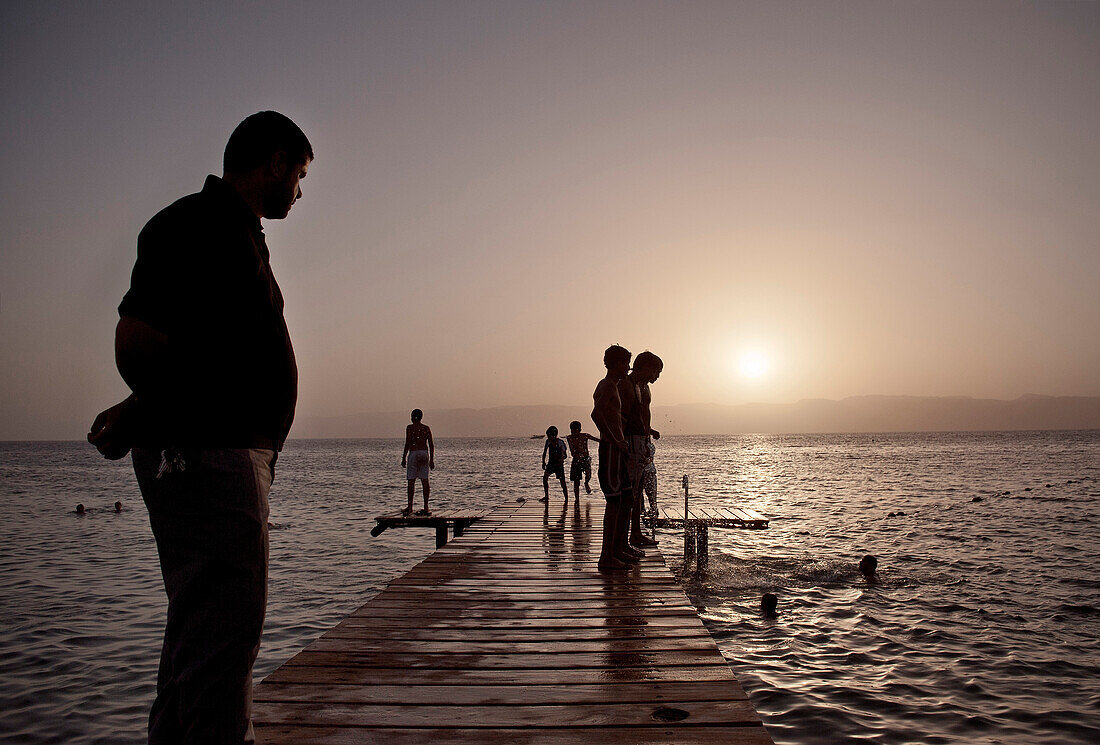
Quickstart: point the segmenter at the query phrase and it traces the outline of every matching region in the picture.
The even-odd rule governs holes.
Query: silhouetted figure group
[[[565,476],[564,465],[566,454],[566,443],[571,461],[569,479],[572,481],[575,499],[579,501],[580,483],[584,480],[586,493],[591,494],[590,480],[592,472],[590,451],[588,445],[589,440],[599,443],[600,439],[582,431],[581,421],[572,421],[570,425],[570,433],[565,439],[565,444],[558,436],[557,426],[550,426],[546,431],[546,441],[543,451],[542,460],[544,495],[539,502],[549,502],[549,477],[553,475],[560,481],[566,505],[568,501],[568,489]]]
[[[594,404],[592,418],[600,433],[598,479],[606,501],[603,529],[603,541],[598,566],[601,571],[614,571],[627,569],[645,557],[644,548],[657,543],[641,533],[640,524],[646,465],[652,462],[650,447],[651,439],[659,439],[660,433],[651,428],[651,396],[649,385],[657,380],[663,369],[663,361],[649,351],[639,354],[631,371],[630,367],[631,353],[621,346],[613,345],[604,352],[605,376],[597,385],[593,395]]]

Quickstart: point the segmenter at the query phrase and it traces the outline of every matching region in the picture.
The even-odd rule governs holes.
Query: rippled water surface
[[[665,438],[657,446],[663,500],[681,502],[680,475],[689,474],[697,503],[750,506],[774,518],[768,531],[710,531],[710,570],[702,577],[679,566],[678,534],[663,535],[665,552],[777,743],[1100,743],[1100,432],[1022,433],[762,436]],[[128,461],[107,463],[84,443],[0,443],[0,741],[29,743],[140,743],[151,701],[165,606],[152,537]],[[271,587],[267,627],[255,674],[261,678],[434,549],[433,532],[405,530],[369,537],[373,514],[405,503],[399,441],[292,441],[281,457],[272,496]],[[485,507],[541,492],[540,440],[441,440],[432,505]],[[854,568],[864,552],[880,557],[879,582],[867,583]],[[778,619],[762,619],[757,603],[766,590],[780,596]],[[84,517],[71,513],[78,501],[90,508]]]

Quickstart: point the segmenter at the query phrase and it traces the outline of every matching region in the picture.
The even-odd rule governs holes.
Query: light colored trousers
[[[275,451],[259,449],[215,449],[183,450],[182,467],[163,469],[161,450],[134,448],[133,464],[155,536],[168,604],[168,609],[157,683],[157,695],[149,715],[149,745],[239,745],[255,741],[251,725],[252,669],[259,647],[266,607],[268,548],[268,496],[274,477]]]

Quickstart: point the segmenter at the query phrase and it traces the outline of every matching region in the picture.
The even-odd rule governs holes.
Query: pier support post
[[[697,572],[705,572],[709,565],[709,558],[708,547],[709,533],[708,526],[704,524],[697,529],[696,538],[696,548],[697,552],[696,565]]]
[[[696,556],[696,541],[695,528],[685,521],[684,530],[684,561],[685,565],[691,561]]]
[[[448,538],[447,526],[445,523],[436,527],[436,545],[437,549],[441,548],[446,545]]]

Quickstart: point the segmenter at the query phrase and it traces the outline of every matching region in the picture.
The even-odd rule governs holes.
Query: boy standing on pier
[[[603,523],[603,540],[598,567],[600,571],[625,570],[639,559],[626,545],[629,526],[629,502],[633,495],[627,469],[627,445],[622,426],[622,403],[617,384],[626,377],[632,353],[618,345],[613,345],[604,352],[604,364],[607,370],[606,376],[599,382],[593,394],[594,406],[591,416],[599,431],[599,449],[598,479],[607,503]]]
[[[401,467],[406,467],[408,505],[401,513],[408,517],[412,512],[416,478],[421,480],[424,507],[416,514],[426,516],[431,514],[428,505],[430,492],[429,471],[434,469],[434,442],[430,428],[422,423],[423,412],[419,409],[414,409],[411,413],[411,424],[406,426],[406,437],[401,462]]]
[[[591,476],[591,459],[588,444],[589,439],[599,443],[599,439],[587,433],[582,432],[582,424],[578,421],[572,421],[570,425],[571,434],[566,437],[571,455],[570,479],[574,486],[575,499],[579,500],[579,492],[580,482],[583,474],[585,482],[586,493],[591,494],[590,482]]]
[[[542,457],[544,492],[544,497],[538,501],[543,502],[549,502],[549,477],[552,473],[557,476],[561,485],[566,504],[568,500],[568,493],[564,471],[564,462],[566,454],[566,446],[558,436],[558,429],[554,426],[550,426],[546,431],[546,441]]]

